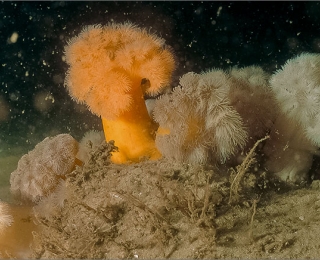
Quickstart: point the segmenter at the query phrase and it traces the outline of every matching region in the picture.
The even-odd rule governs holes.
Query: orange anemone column
[[[139,92],[136,87],[134,92],[130,93],[133,102],[129,110],[124,112],[115,119],[110,119],[102,118],[104,132],[106,141],[115,140],[115,144],[119,150],[113,153],[111,160],[116,163],[137,162],[144,158],[154,160],[160,158],[161,154],[156,147],[155,142],[155,132],[158,126],[155,122],[152,121],[148,113],[143,95],[141,87]]]

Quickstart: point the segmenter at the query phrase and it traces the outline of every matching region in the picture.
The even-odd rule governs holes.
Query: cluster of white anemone
[[[266,161],[264,165],[268,171],[275,173],[281,180],[294,182],[304,180],[312,164],[313,157],[320,145],[320,54],[303,53],[295,58],[288,60],[284,66],[271,76],[258,67],[254,66],[243,68],[233,68],[225,72],[221,70],[212,70],[200,74],[188,73],[181,77],[179,85],[170,93],[164,95],[155,101],[154,118],[160,125],[156,140],[157,147],[164,157],[186,163],[222,163],[239,155],[238,151],[246,151],[259,139],[270,133],[270,139],[266,141],[263,151]]]

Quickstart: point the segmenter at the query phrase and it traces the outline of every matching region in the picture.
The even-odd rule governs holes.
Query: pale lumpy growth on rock
[[[51,138],[47,137],[41,142],[31,151],[19,160],[17,169],[11,173],[10,181],[11,187],[11,191],[14,195],[21,196],[22,199],[30,200],[36,202],[42,197],[45,196],[56,187],[59,182],[65,175],[73,170],[75,166],[76,154],[78,150],[78,143],[70,134],[61,134]]]

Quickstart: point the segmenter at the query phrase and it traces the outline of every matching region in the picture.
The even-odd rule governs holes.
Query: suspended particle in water
[[[9,39],[7,41],[9,44],[16,43],[18,39],[19,36],[17,32],[13,32]]]

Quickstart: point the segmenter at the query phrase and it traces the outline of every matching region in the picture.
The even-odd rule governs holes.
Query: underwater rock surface
[[[117,165],[110,162],[110,154],[114,149],[113,143],[104,143],[91,153],[90,160],[66,176],[65,187],[63,202],[59,205],[49,196],[34,208],[39,231],[34,232],[33,257],[42,259],[55,258],[171,258],[175,259],[196,258],[300,258],[316,258],[318,254],[317,237],[319,233],[320,218],[318,213],[320,205],[319,181],[315,180],[309,188],[299,186],[297,190],[266,177],[264,172],[254,172],[255,164],[251,166],[240,181],[237,202],[230,204],[230,182],[236,178],[230,170],[228,176],[219,174],[216,169],[169,163],[164,159],[125,165]],[[43,207],[44,202],[48,207]]]
[[[112,164],[109,159],[110,146],[105,145],[94,153],[88,163],[67,175],[66,181],[67,193],[62,207],[53,204],[54,200],[47,199],[44,203],[51,204],[48,208],[55,209],[48,214],[43,213],[44,208],[39,205],[35,207],[35,213],[42,230],[35,237],[34,253],[36,258],[130,258],[134,257],[145,258],[169,257],[178,258],[200,258],[208,255],[213,256],[216,230],[214,225],[215,207],[222,199],[223,188],[217,183],[208,181],[214,176],[212,170],[207,170],[169,163],[164,160],[143,162],[135,164],[123,165]],[[193,249],[186,252],[186,248]]]

